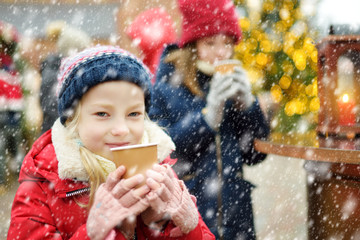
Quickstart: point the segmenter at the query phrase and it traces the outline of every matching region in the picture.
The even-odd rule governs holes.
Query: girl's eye
[[[104,112],[97,112],[96,115],[100,117],[104,117],[108,116],[108,114]]]
[[[214,46],[215,43],[213,41],[209,41],[205,43],[209,46]]]
[[[141,114],[138,112],[133,112],[129,114],[129,116],[134,117],[138,116]]]

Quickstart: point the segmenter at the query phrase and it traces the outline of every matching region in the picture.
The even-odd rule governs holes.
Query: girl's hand
[[[125,172],[125,167],[121,166],[115,171],[110,173],[105,183],[101,184],[95,194],[94,204],[91,207],[86,226],[88,235],[92,239],[104,239],[115,226],[118,226],[125,236],[128,237],[134,232],[136,216],[145,210],[149,205],[148,201],[144,198],[145,194],[149,192],[149,188],[145,185],[139,188],[135,189],[136,186],[143,181],[144,177],[141,175],[137,175],[127,179],[122,179]],[[125,220],[129,220],[126,224],[122,224]],[[129,222],[134,224],[127,223]]]
[[[231,88],[232,83],[232,79],[223,74],[215,73],[211,81],[209,92],[206,99],[206,114],[203,116],[208,125],[214,130],[218,130],[220,126],[223,119],[225,102],[234,95],[235,91]]]
[[[234,73],[230,75],[233,79],[234,81],[232,87],[232,88],[236,90],[236,94],[233,97],[238,108],[238,109],[243,110],[248,108],[252,105],[255,100],[255,98],[252,93],[251,90],[251,84],[248,76],[246,72],[243,68],[239,67],[235,67],[234,69]]]
[[[147,171],[147,177],[146,183],[151,190],[146,196],[151,207],[141,214],[141,216],[145,224],[149,226],[157,226],[158,223],[162,221],[171,219],[175,225],[179,227],[183,233],[188,233],[196,227],[198,223],[198,212],[194,202],[191,198],[191,196],[188,192],[183,182],[175,177],[173,171],[169,165],[165,164],[161,166],[157,164],[155,164],[152,169]]]

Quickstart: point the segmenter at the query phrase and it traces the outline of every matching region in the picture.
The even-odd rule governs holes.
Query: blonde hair
[[[93,153],[84,146],[80,146],[80,154],[81,160],[89,177],[90,191],[90,195],[88,204],[83,204],[77,203],[84,207],[91,207],[93,203],[94,199],[95,193],[98,188],[106,179],[106,177],[103,171],[101,166],[97,160],[94,153]],[[76,108],[73,116],[67,120],[65,124],[69,134],[72,139],[79,139],[77,129],[79,121],[80,116],[81,104],[80,100]]]
[[[169,53],[165,60],[166,63],[172,63],[175,67],[176,71],[177,71],[182,75],[183,79],[183,84],[188,88],[190,92],[196,96],[202,97],[205,95],[200,88],[199,84],[197,80],[197,70],[196,63],[198,59],[197,54],[196,48],[194,43],[186,45],[186,47],[175,50],[173,52]]]

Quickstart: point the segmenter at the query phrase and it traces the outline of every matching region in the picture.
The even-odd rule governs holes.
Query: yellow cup
[[[235,59],[226,59],[228,60],[223,60],[219,61],[214,64],[215,70],[215,72],[218,72],[222,74],[230,73],[234,72],[234,68],[238,66],[241,67],[242,65],[240,61]]]
[[[142,174],[146,178],[145,172],[149,169],[151,169],[154,164],[158,163],[157,154],[157,144],[156,143],[152,144],[144,144],[134,145],[122,147],[112,148],[111,150],[113,153],[115,166],[118,167],[121,165],[125,166],[126,170],[124,177],[125,179],[133,176],[137,174]],[[144,184],[145,180],[140,184],[140,186]]]

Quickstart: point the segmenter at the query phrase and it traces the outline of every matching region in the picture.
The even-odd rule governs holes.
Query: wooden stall
[[[266,153],[304,159],[306,160],[305,167],[307,174],[308,212],[308,239],[360,239],[360,115],[360,36],[354,35],[330,35],[317,44],[318,52],[318,94],[320,101],[319,119],[317,129],[319,147],[308,147],[284,145],[263,141],[255,141],[256,150]]]

